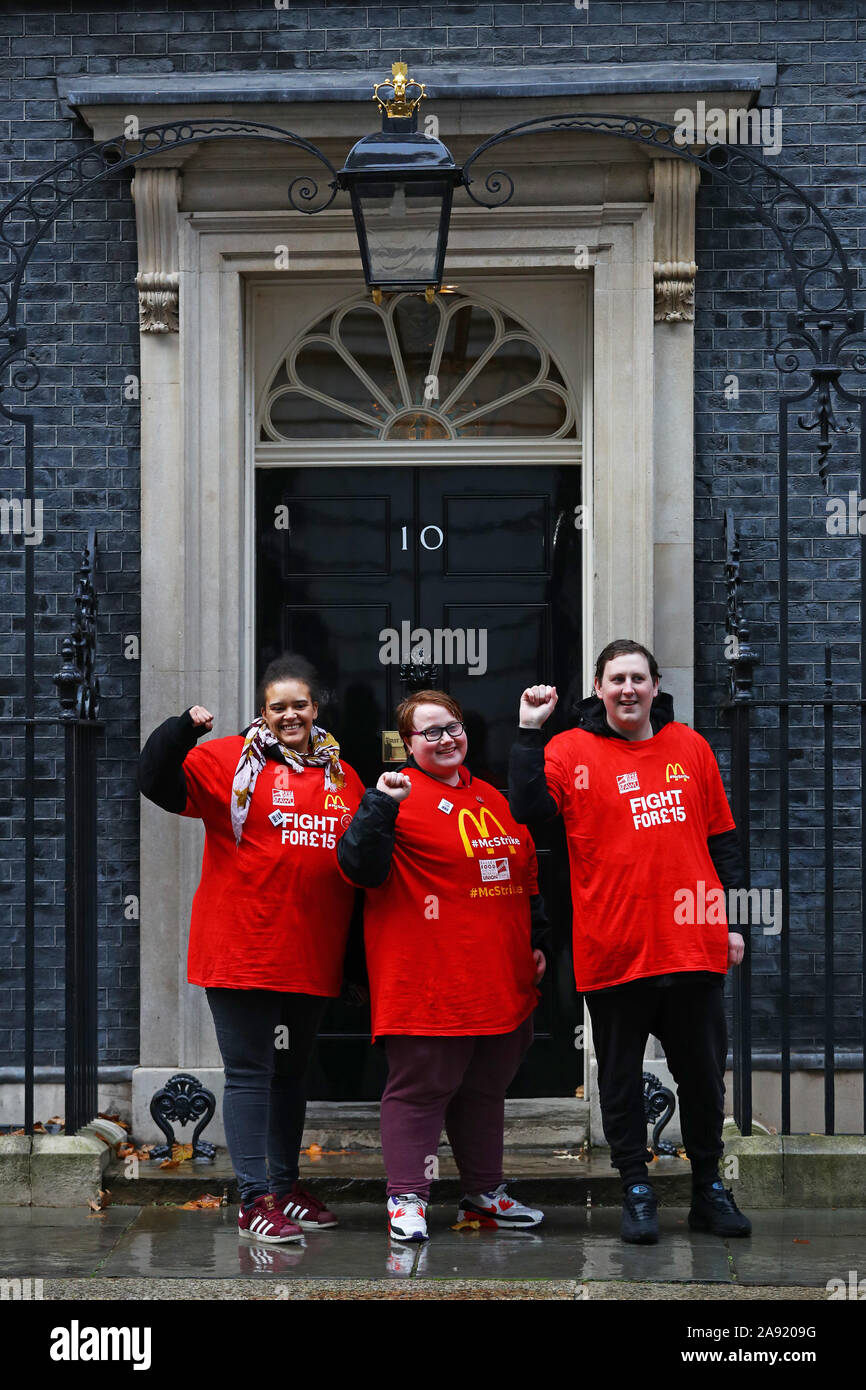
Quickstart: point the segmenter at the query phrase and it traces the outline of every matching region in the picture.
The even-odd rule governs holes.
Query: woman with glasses
[[[463,1183],[458,1219],[478,1219],[484,1226],[522,1228],[538,1225],[543,1215],[508,1196],[502,1175],[505,1092],[532,1040],[532,1018],[546,961],[531,932],[544,930],[543,902],[538,894],[535,851],[529,832],[512,819],[506,798],[491,785],[473,778],[464,764],[467,742],[460,705],[442,691],[426,690],[411,695],[397,709],[398,727],[408,754],[405,772],[386,772],[367,793],[337,848],[339,865],[349,881],[366,889],[364,922],[374,1038],[383,1037],[390,1071],[381,1106],[382,1147],[387,1176],[389,1232],[398,1241],[427,1239],[426,1213],[441,1131],[445,1127]]]

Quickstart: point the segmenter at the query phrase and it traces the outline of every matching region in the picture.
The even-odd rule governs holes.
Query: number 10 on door
[[[421,546],[430,551],[438,550],[444,544],[444,534],[441,528],[435,525],[426,525],[420,531],[419,538]],[[402,541],[401,549],[406,552],[409,548],[408,541],[408,526],[404,525],[401,529]]]

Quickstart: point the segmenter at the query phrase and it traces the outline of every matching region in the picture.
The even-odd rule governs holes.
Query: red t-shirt
[[[239,735],[209,740],[194,747],[182,763],[189,796],[183,815],[203,819],[206,833],[201,879],[193,901],[188,956],[188,978],[191,984],[247,989],[258,988],[336,997],[341,987],[343,960],[354,894],[337,867],[335,845],[357,808],[364,789],[355,771],[344,763],[345,786],[332,794],[324,786],[324,769],[311,766],[296,774],[280,761],[267,760],[256,781],[239,848],[235,842],[230,812],[231,786],[244,741]]]
[[[706,971],[726,974],[728,931],[723,892],[707,846],[707,838],[735,828],[716,760],[705,738],[683,724],[672,721],[647,740],[629,741],[574,729],[554,737],[545,749],[547,787],[563,815],[568,845],[572,888],[574,969],[578,991],[592,990],[669,972]]]
[[[470,777],[465,767],[459,767],[460,785],[452,787],[411,766],[405,769],[413,790],[399,805],[391,870],[382,886],[366,890],[365,939],[371,995],[373,1037],[385,1034],[433,1036],[471,1036],[506,1033],[518,1027],[536,1007],[539,994],[533,982],[536,969],[531,948],[530,896],[537,892],[537,866],[533,842],[526,829],[513,821],[505,797],[490,784]]]

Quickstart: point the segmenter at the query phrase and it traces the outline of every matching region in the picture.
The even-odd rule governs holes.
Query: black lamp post
[[[337,177],[338,187],[349,191],[365,279],[378,303],[384,291],[424,291],[429,301],[441,284],[454,188],[463,182],[463,175],[446,146],[437,138],[417,131],[417,107],[426,95],[425,86],[407,77],[406,63],[394,63],[391,80],[375,84],[374,97],[382,113],[382,131],[364,137],[354,145]],[[392,96],[384,101],[379,97],[379,88],[391,88]]]

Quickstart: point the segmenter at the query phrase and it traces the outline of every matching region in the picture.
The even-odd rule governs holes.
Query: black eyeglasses
[[[450,738],[455,738],[463,732],[464,726],[462,722],[454,721],[443,727],[435,726],[419,731],[410,731],[411,735],[423,736],[428,742],[439,742],[444,734],[448,734]]]

